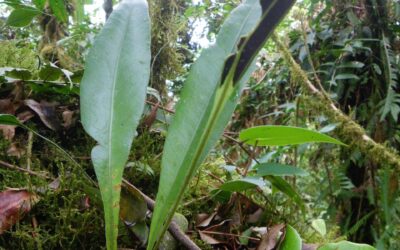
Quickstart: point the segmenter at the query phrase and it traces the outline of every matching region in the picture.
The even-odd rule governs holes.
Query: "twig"
[[[19,167],[6,162],[0,160],[0,166],[13,170],[20,171],[18,172],[26,173],[30,175],[35,176],[46,179],[52,179],[51,177],[44,175],[38,173],[31,170]]]
[[[202,250],[183,232],[175,221],[171,221],[168,230],[176,240],[180,242],[186,249],[191,250]],[[147,206],[152,212],[154,209],[155,203],[152,199],[142,192],[132,184],[125,179],[123,179],[123,184],[127,187],[135,190],[141,194],[144,198],[147,204]]]
[[[30,130],[28,133],[28,137],[27,154],[27,170],[31,170],[32,160],[31,161],[32,153],[33,136],[33,134]]]
[[[258,238],[247,236],[235,234],[229,233],[220,232],[214,231],[210,231],[205,230],[201,231],[202,233],[209,234],[220,235],[231,236],[245,238],[252,240],[259,241],[261,240]]]

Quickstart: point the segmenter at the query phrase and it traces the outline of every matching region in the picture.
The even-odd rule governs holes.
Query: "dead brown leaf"
[[[15,134],[15,130],[16,126],[10,125],[0,125],[0,131],[2,131],[3,136],[5,140],[11,141],[14,138]]]
[[[260,243],[258,247],[257,246],[257,250],[271,250],[275,248],[278,242],[279,239],[279,235],[280,231],[286,226],[283,224],[279,224],[272,227],[263,235]]]
[[[60,123],[57,117],[55,110],[56,103],[51,103],[44,101],[42,101],[39,103],[34,100],[30,99],[28,99],[24,101],[25,105],[26,105],[30,108],[37,114],[38,114],[42,122],[49,128],[55,131],[59,129],[60,127]]]
[[[15,142],[12,142],[10,146],[7,151],[7,155],[9,156],[13,156],[18,158],[22,158],[20,157],[25,154],[25,150],[19,146],[19,144]]]
[[[212,245],[218,244],[222,244],[224,242],[219,241],[216,239],[201,231],[198,231],[201,239],[206,243]]]
[[[14,105],[13,104],[12,100],[8,98],[9,99],[0,99],[0,113],[3,114],[9,114],[14,115],[16,110],[16,106]],[[2,131],[3,137],[7,140],[11,141],[13,138],[15,134],[15,130],[16,126],[8,125],[0,125],[0,131]]]
[[[316,249],[320,246],[317,244],[304,244],[303,242],[302,246],[302,250],[318,250]]]
[[[0,113],[11,114],[15,114],[15,108],[13,104],[11,99],[7,98],[8,99],[0,99]]]
[[[211,222],[217,214],[217,212],[215,212],[210,215],[205,214],[201,214],[203,218],[198,218],[199,223],[195,226],[200,227],[205,227],[209,226]],[[204,216],[204,215],[206,215],[205,219]]]
[[[34,113],[32,113],[32,112],[28,110],[29,111],[25,111],[18,114],[17,115],[18,120],[22,123],[23,123],[29,120],[33,117],[34,117]]]
[[[63,122],[62,126],[68,129],[76,123],[77,117],[73,115],[76,113],[74,111],[66,110],[62,113]]]
[[[263,214],[264,210],[262,208],[258,208],[254,213],[249,215],[247,219],[247,222],[250,223],[254,223],[258,222],[261,218]]]
[[[30,211],[33,205],[39,200],[38,196],[26,190],[10,189],[0,193],[0,234],[7,230],[21,219],[26,213]]]

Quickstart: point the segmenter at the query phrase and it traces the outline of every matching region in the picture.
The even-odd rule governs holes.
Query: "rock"
[[[160,244],[159,250],[173,250],[178,249],[179,244],[178,243],[172,235],[167,231],[164,236],[163,239]],[[183,215],[179,213],[175,213],[173,220],[174,221],[178,224],[182,231],[184,232],[188,230],[188,226],[189,224],[187,220]]]

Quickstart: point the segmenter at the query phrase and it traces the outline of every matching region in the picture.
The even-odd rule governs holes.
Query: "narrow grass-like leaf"
[[[291,199],[298,205],[299,205],[302,211],[304,212],[305,210],[305,206],[303,201],[300,195],[294,190],[290,184],[281,177],[277,176],[264,176],[265,179],[269,181],[272,185],[274,187],[278,190],[286,195]]]
[[[7,114],[0,114],[0,124],[5,125],[9,125],[18,126],[22,125],[21,123],[15,116]]]
[[[89,53],[81,86],[81,104],[82,122],[85,129],[99,144],[92,150],[92,159],[99,184],[104,207],[106,226],[107,249],[117,249],[117,243],[120,193],[123,169],[128,157],[132,141],[143,110],[149,76],[150,62],[150,25],[147,2],[143,0],[124,0],[112,14],[99,35]]]
[[[203,51],[199,58],[192,67],[181,96],[181,99],[177,106],[175,117],[169,129],[163,155],[159,189],[156,200],[156,204],[152,220],[149,242],[147,249],[157,249],[158,244],[166,230],[188,184],[195,172],[207,155],[222,133],[234,110],[241,90],[245,82],[249,79],[257,53],[273,30],[289,9],[294,2],[293,0],[247,0],[234,10],[224,23],[217,38],[215,45]],[[248,37],[242,37],[248,33]]]
[[[239,137],[241,141],[251,145],[266,146],[275,146],[294,145],[298,144],[316,142],[331,143],[341,145],[346,145],[341,142],[331,137],[321,133],[309,130],[302,128],[286,126],[259,126],[244,130],[241,132]]]
[[[268,175],[279,176],[307,176],[308,172],[300,168],[293,166],[275,163],[260,163],[253,167],[257,170],[257,176],[264,176]]]
[[[258,178],[251,177],[247,177],[245,178],[239,179],[226,182],[219,187],[219,189],[225,191],[238,192],[257,187],[264,187],[265,183],[262,179]]]

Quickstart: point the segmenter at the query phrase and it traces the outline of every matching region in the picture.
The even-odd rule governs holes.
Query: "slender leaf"
[[[33,18],[40,14],[41,12],[37,9],[28,6],[24,6],[24,7],[19,8],[12,11],[7,20],[6,24],[10,26],[17,27],[23,27],[28,25],[32,22]]]
[[[224,191],[238,192],[257,187],[264,187],[265,185],[264,181],[262,179],[258,178],[250,177],[240,179],[226,182],[222,185],[219,188]]]
[[[8,125],[19,126],[21,125],[21,123],[15,116],[7,114],[0,114],[0,124],[4,125]]]
[[[335,80],[350,80],[355,79],[353,80],[358,80],[360,79],[357,75],[348,73],[345,73],[341,74],[337,74],[339,75],[335,76]]]
[[[279,176],[307,176],[308,174],[309,173],[304,170],[294,166],[287,165],[275,163],[263,163],[255,166],[253,167],[258,170],[257,171],[257,176],[264,176],[268,175]]]
[[[102,195],[106,224],[107,249],[117,249],[118,218],[120,193],[123,169],[128,157],[132,141],[135,135],[137,126],[143,110],[149,76],[150,60],[150,26],[147,2],[143,0],[124,0],[111,15],[95,42],[89,53],[84,74],[81,85],[81,104],[82,122],[85,129],[99,144],[92,150],[92,159]]]
[[[333,138],[323,134],[302,128],[293,127],[287,126],[259,126],[243,130],[239,136],[240,140],[246,143],[251,145],[266,146],[276,146],[293,145],[305,143],[318,142],[331,143],[341,145],[346,145]]]
[[[159,189],[156,200],[156,205],[152,220],[148,249],[156,249],[182,197],[185,188],[199,166],[222,133],[235,108],[241,89],[250,76],[254,63],[255,56],[273,30],[295,1],[291,0],[264,0],[260,2],[256,0],[247,0],[234,10],[224,23],[217,38],[215,45],[203,51],[200,57],[192,67],[181,96],[180,102],[178,103],[174,120],[169,129],[163,155]],[[248,37],[241,37],[252,30],[253,31]]]
[[[278,176],[265,176],[264,178],[270,182],[275,188],[286,195],[290,198],[298,205],[299,205],[303,212],[305,211],[305,206],[303,201],[301,197],[292,187],[289,183],[282,178]]]

